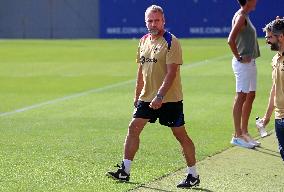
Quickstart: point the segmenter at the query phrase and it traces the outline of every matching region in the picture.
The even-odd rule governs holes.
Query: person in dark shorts
[[[134,104],[135,108],[133,116],[128,128],[128,133],[125,140],[124,147],[124,158],[121,164],[116,171],[107,172],[108,176],[121,181],[129,181],[130,177],[130,166],[139,147],[139,136],[145,126],[148,122],[153,123],[159,118],[160,124],[170,127],[173,134],[180,143],[187,165],[187,173],[186,178],[179,183],[176,187],[183,188],[188,188],[196,186],[200,183],[199,176],[196,170],[195,147],[187,133],[184,125],[183,102],[183,97],[180,73],[180,67],[183,63],[182,58],[182,50],[178,39],[164,28],[165,22],[164,13],[162,7],[155,5],[151,5],[145,12],[145,18],[146,26],[149,32],[141,38],[139,43],[136,62],[138,63],[138,68],[136,86],[134,100]]]
[[[151,102],[148,102],[138,101],[136,109],[136,111],[133,116],[134,118],[138,118],[149,119],[150,124],[151,123],[155,123],[158,118],[159,118],[159,123],[162,125],[170,127],[177,127],[181,126],[185,124],[184,119],[183,109],[183,105],[182,101],[175,102],[171,102],[163,103],[160,109],[153,109],[149,107],[150,103]]]

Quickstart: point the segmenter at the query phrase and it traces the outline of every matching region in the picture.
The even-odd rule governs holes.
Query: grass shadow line
[[[261,147],[257,147],[257,149],[260,149],[270,152],[277,154],[279,154],[279,151],[277,151],[267,148],[260,146]]]
[[[141,188],[149,189],[161,192],[176,192],[174,191],[168,190],[157,188],[147,186],[143,186],[143,185],[138,188]],[[211,190],[198,187],[193,187],[189,189],[194,190],[195,190],[207,192],[214,192]]]
[[[280,154],[278,152],[264,148],[255,148],[254,150],[261,153],[276,157],[281,158]],[[264,150],[259,150],[262,149]]]

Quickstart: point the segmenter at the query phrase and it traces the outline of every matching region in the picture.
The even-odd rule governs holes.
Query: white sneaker
[[[249,143],[250,143],[256,147],[258,147],[262,144],[258,141],[254,140],[250,140]]]
[[[242,147],[251,149],[255,147],[256,146],[252,144],[248,142],[247,143],[244,139],[237,137],[233,137],[230,143],[234,145]]]
[[[250,144],[255,146],[256,147],[260,146],[262,144],[260,142],[255,140],[248,134],[243,134],[245,135],[242,135],[246,141],[246,142],[250,143]]]

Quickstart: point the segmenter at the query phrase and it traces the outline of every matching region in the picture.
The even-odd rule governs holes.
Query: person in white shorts
[[[232,20],[232,28],[228,38],[228,43],[233,54],[232,65],[236,80],[236,93],[234,101],[233,110],[233,116],[235,132],[233,137],[231,141],[231,144],[242,147],[249,148],[253,148],[260,145],[260,143],[256,141],[249,135],[248,130],[248,124],[249,118],[251,111],[253,102],[255,97],[256,87],[256,80],[257,72],[256,68],[255,59],[260,56],[259,46],[257,41],[257,37],[255,28],[249,18],[249,13],[254,10],[256,6],[257,0],[238,0],[239,5],[240,3],[240,8],[235,14]]]
[[[252,59],[251,62],[244,64],[239,61],[234,57],[232,60],[232,65],[236,80],[236,93],[241,92],[247,93],[256,91],[256,86],[257,70],[256,66],[255,59]]]

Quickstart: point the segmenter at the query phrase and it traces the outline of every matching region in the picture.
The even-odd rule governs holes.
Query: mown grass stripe
[[[68,100],[84,96],[94,93],[98,93],[104,91],[114,88],[122,86],[135,82],[135,79],[131,79],[133,80],[130,80],[122,82],[109,85],[101,88],[97,88],[89,90],[84,92],[78,93],[71,95],[44,102],[29,106],[23,108],[17,109],[13,111],[8,112],[0,113],[0,117],[2,117],[12,115],[23,112],[42,107],[43,106],[59,103],[59,102]],[[225,55],[206,60],[204,60],[190,64],[185,64],[184,67],[185,68],[199,67],[200,66],[206,65],[215,61],[226,59],[231,57],[231,54],[230,54]],[[264,46],[260,47],[263,48]]]

